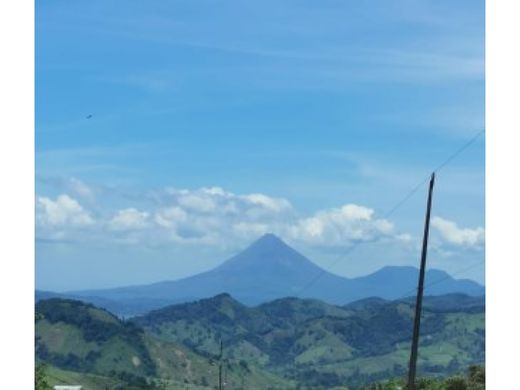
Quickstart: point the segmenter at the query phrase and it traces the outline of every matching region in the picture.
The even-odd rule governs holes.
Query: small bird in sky
[[[86,116],[86,119],[91,119],[92,118],[92,114],[90,114]]]

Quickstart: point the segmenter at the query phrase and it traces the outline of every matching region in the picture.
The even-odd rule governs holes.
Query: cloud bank
[[[54,200],[46,197],[38,197],[36,204],[36,218],[37,226],[46,227],[74,227],[91,225],[95,222],[90,215],[78,202],[78,201],[63,193]]]
[[[375,216],[375,210],[362,205],[346,204],[336,208],[319,210],[311,214],[299,213],[288,200],[260,193],[238,194],[216,187],[206,187],[195,190],[168,188],[145,195],[131,207],[111,208],[100,204],[91,211],[70,195],[62,194],[53,199],[48,197],[36,197],[37,237],[43,239],[111,241],[151,245],[158,244],[184,244],[228,246],[253,240],[263,234],[271,232],[291,241],[316,246],[344,247],[360,241],[401,240],[410,236],[398,231],[392,222]]]
[[[469,228],[460,228],[455,222],[436,216],[432,218],[431,224],[439,233],[442,239],[447,243],[456,246],[468,247],[473,248],[483,246],[485,241],[485,230],[481,226],[473,229]]]

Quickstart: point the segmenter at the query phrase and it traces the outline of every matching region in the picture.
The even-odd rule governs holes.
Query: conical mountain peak
[[[221,265],[217,270],[229,272],[231,271],[242,272],[248,272],[252,274],[268,272],[273,275],[280,271],[286,273],[290,271],[297,273],[306,272],[316,272],[318,267],[309,260],[288,245],[281,239],[273,234],[269,233],[264,235],[254,242],[244,250]]]
[[[282,239],[275,235],[271,233],[267,233],[251,244],[246,250],[250,249],[273,250],[288,250],[295,251],[285,243]]]
[[[124,302],[150,302],[150,307],[155,308],[167,302],[183,302],[212,297],[208,302],[217,307],[226,307],[227,313],[229,308],[238,304],[234,299],[243,304],[257,304],[280,298],[295,296],[299,297],[320,299],[330,303],[341,304],[363,298],[375,296],[387,299],[395,299],[415,288],[417,281],[417,269],[412,267],[386,267],[372,274],[356,278],[347,278],[333,274],[321,268],[273,234],[265,234],[245,249],[214,269],[176,281],[167,281],[144,286],[134,286],[105,290],[76,292],[73,296],[96,297],[106,300],[120,300]],[[434,284],[427,290],[429,295],[438,295],[450,292],[463,292],[470,295],[484,295],[484,288],[477,283],[467,280],[456,280],[434,270],[428,270],[427,279],[432,283],[442,279],[442,283]]]
[[[272,233],[266,233],[257,240],[256,243],[267,242],[273,242],[284,243],[283,240],[274,234]]]

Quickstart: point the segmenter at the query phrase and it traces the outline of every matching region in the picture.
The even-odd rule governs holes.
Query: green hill
[[[38,302],[36,306],[36,360],[48,364],[47,373],[50,384],[82,384],[85,389],[99,389],[108,386],[119,389],[147,388],[203,390],[213,388],[218,377],[217,356],[207,353],[203,355],[195,353],[185,346],[172,340],[164,340],[145,333],[136,323],[121,320],[105,310],[77,301],[54,298]],[[291,388],[291,382],[244,361],[227,358],[223,362],[225,378],[229,385],[236,389],[264,388],[277,389]]]
[[[156,368],[146,347],[144,332],[132,323],[121,321],[107,311],[73,300],[52,299],[39,302],[36,306],[36,311],[38,318],[36,324],[36,357],[55,366],[78,371],[100,373],[98,374],[130,373],[141,376],[155,376]]]
[[[357,385],[404,374],[408,363],[414,305],[408,300],[398,301],[369,300],[344,307],[329,305],[319,301],[291,298],[281,299],[252,308],[246,307],[225,293],[212,298],[185,304],[171,306],[134,319],[135,323],[161,340],[178,342],[201,354],[217,354],[220,338],[224,341],[227,357],[234,359],[241,359],[252,365],[257,365],[278,375],[320,388],[327,388],[344,384]],[[427,299],[422,322],[422,335],[419,359],[419,373],[423,375],[446,375],[460,371],[471,364],[484,362],[484,306],[479,304],[476,298],[467,299],[463,296],[455,295],[443,298]],[[448,309],[442,310],[444,304]]]
[[[48,371],[52,384],[82,384],[87,389],[107,385],[117,389],[152,388],[201,390],[214,388],[217,383],[220,339],[224,344],[223,364],[225,381],[231,389],[328,389],[343,386],[354,388],[362,384],[403,376],[408,362],[414,305],[410,300],[394,301],[368,299],[341,307],[314,300],[291,298],[281,299],[252,308],[242,305],[226,293],[210,299],[170,306],[131,320],[122,321],[107,311],[78,301],[54,299],[40,301],[36,307],[36,359],[49,365]],[[484,311],[483,298],[453,295],[426,300],[421,330],[418,372],[420,376],[440,377],[464,371],[470,364],[481,364],[484,360]]]

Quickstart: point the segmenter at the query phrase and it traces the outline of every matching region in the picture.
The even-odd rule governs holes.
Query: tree
[[[471,382],[483,384],[485,383],[485,368],[480,366],[474,365],[473,365],[468,368],[468,373],[469,381]]]
[[[416,389],[419,390],[441,390],[444,388],[439,380],[432,378],[419,378],[416,383]]]
[[[448,390],[467,390],[468,388],[466,381],[463,377],[457,376],[456,376],[448,378],[445,382],[445,389]]]
[[[480,366],[473,365],[468,368],[468,390],[481,390],[485,389],[485,368]]]
[[[46,365],[44,364],[36,364],[35,371],[35,390],[52,390],[51,386],[47,383],[47,381],[45,373],[46,369]]]

